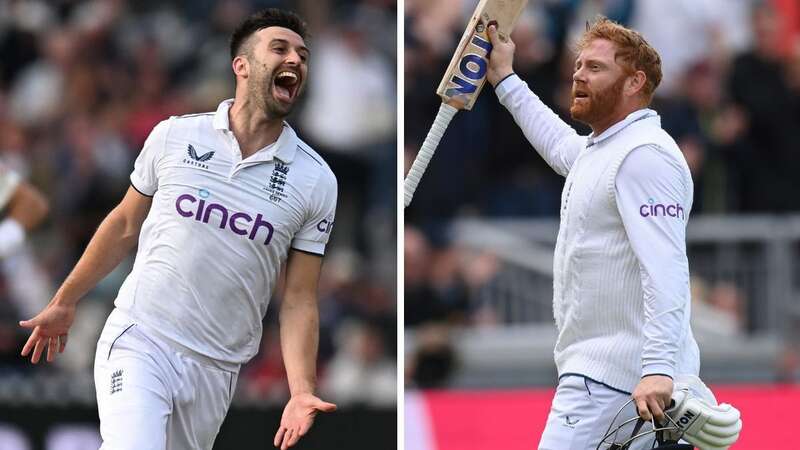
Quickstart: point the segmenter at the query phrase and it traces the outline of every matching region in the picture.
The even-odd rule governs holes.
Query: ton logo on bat
[[[488,64],[487,59],[491,51],[492,47],[491,43],[485,38],[480,35],[484,33],[486,28],[482,22],[477,24],[474,35],[472,37],[468,48],[465,52],[459,63],[458,72],[454,74],[450,81],[454,86],[446,89],[446,97],[454,97],[458,95],[471,94],[475,92],[479,81],[483,79],[486,74]]]

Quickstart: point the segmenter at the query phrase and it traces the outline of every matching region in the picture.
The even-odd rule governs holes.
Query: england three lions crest
[[[288,174],[290,169],[288,165],[276,161],[275,165],[266,185],[262,188],[269,193],[269,200],[275,203],[279,203],[287,195],[284,190]]]

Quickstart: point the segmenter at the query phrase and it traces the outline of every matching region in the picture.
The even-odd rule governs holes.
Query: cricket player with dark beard
[[[294,445],[310,428],[317,413],[332,411],[337,407],[314,396],[319,326],[317,288],[323,254],[333,225],[337,194],[336,178],[322,158],[301,140],[284,120],[304,88],[310,55],[304,21],[293,13],[270,8],[250,16],[232,33],[231,62],[236,81],[235,98],[223,101],[215,112],[168,118],[153,129],[135,163],[128,192],[117,207],[105,218],[77,264],[44,311],[20,325],[33,330],[21,353],[37,363],[45,351],[48,362],[64,350],[78,301],[138,245],[134,268],[123,283],[98,343],[95,359],[95,379],[103,450],[210,450],[231,402],[240,366],[256,355],[262,332],[262,321],[282,267],[286,268],[285,290],[280,308],[281,346],[291,394],[273,443],[282,450]]]
[[[674,376],[699,374],[699,351],[690,327],[689,273],[684,234],[693,199],[693,184],[686,161],[674,140],[662,130],[658,114],[648,107],[662,76],[659,53],[638,33],[602,17],[588,27],[578,45],[573,77],[571,117],[592,127],[591,135],[581,136],[541,102],[512,69],[514,45],[509,38],[501,39],[494,27],[489,28],[493,46],[487,78],[494,87],[500,102],[508,109],[530,143],[555,171],[566,178],[561,200],[560,223],[554,258],[554,314],[558,335],[554,353],[560,380],[539,446],[540,450],[595,450],[613,416],[632,395],[640,418],[662,420],[673,393]],[[649,448],[653,441],[636,443]]]

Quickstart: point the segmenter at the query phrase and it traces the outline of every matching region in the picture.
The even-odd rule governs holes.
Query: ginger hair
[[[661,59],[658,53],[644,38],[641,34],[634,30],[625,27],[605,17],[600,16],[593,24],[587,23],[587,28],[577,45],[576,53],[580,52],[593,41],[597,39],[605,39],[612,42],[616,46],[615,60],[629,76],[639,70],[645,74],[646,80],[641,92],[649,105],[654,93],[662,78]]]

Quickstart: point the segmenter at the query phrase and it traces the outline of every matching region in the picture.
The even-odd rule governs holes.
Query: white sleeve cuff
[[[291,248],[309,253],[312,253],[320,256],[324,256],[326,244],[319,242],[296,238],[292,241]]]
[[[149,197],[153,197],[157,189],[153,187],[147,185],[147,183],[143,180],[135,173],[131,173],[130,178],[131,185],[136,191],[145,196]]]
[[[661,362],[655,362],[644,365],[642,371],[642,377],[649,375],[664,375],[674,379],[674,375],[675,370],[673,366],[667,363]]]
[[[499,82],[495,87],[495,92],[498,98],[502,102],[504,97],[510,92],[516,88],[520,86],[526,86],[526,84],[517,74],[513,73]]]

